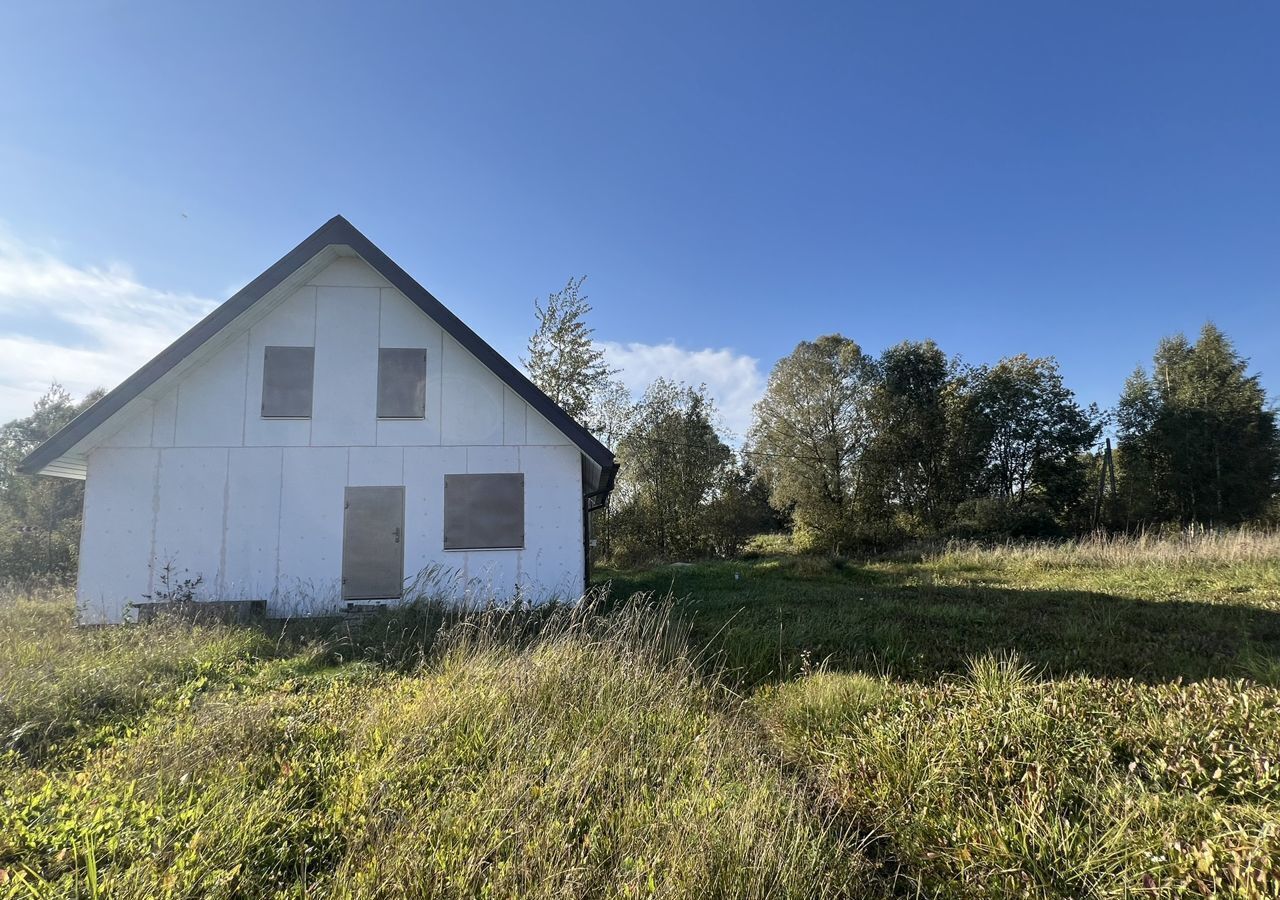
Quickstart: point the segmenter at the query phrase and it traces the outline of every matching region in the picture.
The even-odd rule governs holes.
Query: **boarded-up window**
[[[314,362],[314,347],[291,347],[269,346],[265,347],[262,396],[262,416],[272,418],[310,418],[312,413]]]
[[[406,348],[380,348],[379,356],[377,416],[381,418],[409,419],[425,417],[426,349]]]
[[[445,475],[444,506],[444,546],[446,550],[485,549],[518,549],[524,547],[524,474],[488,474],[468,475]]]

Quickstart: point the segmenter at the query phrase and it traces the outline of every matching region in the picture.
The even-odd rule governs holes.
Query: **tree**
[[[1057,363],[1053,358],[1030,358],[1024,354],[1002,360],[993,367],[976,372],[977,410],[986,423],[990,437],[986,475],[989,490],[993,497],[1006,502],[1021,503],[1034,499],[1042,502],[1059,518],[1081,500],[1086,490],[1087,462],[1083,455],[1095,442],[1101,430],[1101,414],[1094,408],[1083,410],[1063,382]]]
[[[986,370],[969,366],[956,359],[951,361],[949,376],[942,393],[942,402],[946,426],[942,455],[943,472],[940,481],[941,504],[945,506],[944,520],[950,518],[956,505],[981,495],[984,489],[984,478],[992,437],[992,423],[983,415],[980,390]]]
[[[770,487],[771,500],[778,509],[791,509],[798,529],[811,539],[834,550],[855,530],[857,506],[864,501],[862,458],[874,432],[870,404],[876,381],[877,365],[855,342],[836,333],[801,343],[773,367],[764,396],[755,406],[755,419],[750,434],[750,448]]]
[[[611,552],[617,558],[630,562],[659,558],[684,558],[709,554],[713,549],[708,543],[705,519],[706,509],[732,460],[732,452],[716,432],[714,404],[703,387],[697,388],[660,378],[650,386],[632,412],[629,430],[616,442],[621,470],[609,516]]]
[[[619,381],[611,379],[593,396],[583,424],[594,434],[610,446],[615,445],[630,429],[636,406],[627,387]]]
[[[1247,375],[1248,360],[1240,356],[1224,332],[1207,322],[1194,344],[1180,334],[1161,341],[1155,352],[1151,376],[1139,368],[1128,380],[1116,414],[1120,430],[1121,492],[1135,521],[1233,524],[1262,515],[1276,494],[1280,472],[1280,446],[1275,411],[1271,409],[1257,375]]]
[[[952,373],[945,354],[931,340],[922,343],[904,342],[885,350],[878,361],[879,378],[871,397],[870,413],[875,429],[867,449],[867,469],[876,497],[886,513],[895,512],[922,523],[937,525],[941,517],[947,479],[948,389]]]
[[[615,372],[606,365],[604,351],[592,341],[593,329],[586,324],[586,318],[592,309],[581,289],[586,276],[569,279],[564,288],[548,295],[545,305],[534,300],[537,328],[528,341],[528,357],[520,359],[531,379],[538,387],[575,419],[586,424],[593,407],[593,399],[605,393]]]
[[[704,525],[707,539],[714,554],[721,557],[736,556],[750,538],[760,533],[777,530],[782,524],[769,503],[768,488],[753,465],[747,459],[723,466],[704,514]]]
[[[55,383],[34,405],[32,414],[0,426],[0,576],[21,577],[45,573],[67,576],[74,573],[77,559],[83,491],[83,482],[45,476],[27,476],[17,472],[17,467],[23,458],[103,395],[96,390],[77,403],[66,389]]]

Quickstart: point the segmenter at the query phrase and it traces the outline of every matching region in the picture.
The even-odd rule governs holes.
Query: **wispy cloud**
[[[128,267],[118,264],[86,267],[76,266],[0,231],[0,422],[27,414],[34,400],[56,379],[78,397],[97,387],[111,388],[138,368],[213,307],[214,302],[188,294],[160,290],[140,283]]]
[[[601,342],[610,365],[621,370],[619,377],[636,396],[642,393],[649,383],[659,377],[683,381],[693,385],[705,384],[723,418],[723,423],[736,443],[750,428],[752,407],[764,391],[766,379],[760,368],[759,360],[729,349],[687,349],[670,342],[659,344]]]

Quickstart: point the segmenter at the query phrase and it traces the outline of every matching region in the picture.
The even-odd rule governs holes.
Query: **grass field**
[[[775,553],[737,562],[601,573],[613,599],[572,611],[445,616],[429,608],[349,627],[318,624],[296,629],[160,624],[129,629],[73,630],[65,596],[6,596],[0,608],[0,896],[559,897],[1280,897],[1280,538],[1266,534],[999,548],[962,547],[860,562]]]

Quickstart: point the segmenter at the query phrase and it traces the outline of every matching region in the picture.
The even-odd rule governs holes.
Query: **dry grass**
[[[1280,892],[1280,691],[1244,681],[1213,680],[1191,684],[1151,685],[1077,677],[1044,681],[1013,659],[988,657],[975,660],[967,674],[926,686],[855,674],[818,673],[766,691],[754,701],[777,742],[852,818],[873,824],[902,874],[928,896],[996,898],[1022,896],[1063,898],[1195,897],[1272,898]]]
[[[930,556],[933,560],[978,558],[986,565],[1008,562],[1045,566],[1086,566],[1109,567],[1161,566],[1200,567],[1207,565],[1275,564],[1280,558],[1280,530],[1265,529],[1190,530],[1132,535],[1112,535],[1098,534],[1075,540],[1051,542],[1011,542],[993,545],[954,541],[942,552]]]
[[[647,601],[527,610],[450,610],[427,602],[352,626],[310,625],[286,633],[181,623],[94,631],[71,629],[66,597],[0,600],[0,714],[14,750],[0,754],[0,897],[820,897],[829,896],[1266,898],[1280,896],[1280,562],[1274,533],[1248,533],[986,548],[955,545],[945,552],[865,561],[789,555],[614,575],[616,591],[675,592],[674,607]]]
[[[740,703],[685,656],[683,640],[660,611],[633,603],[604,616],[587,606],[540,616],[534,635],[503,611],[480,612],[450,624],[412,672],[404,673],[402,651],[391,654],[391,669],[361,661],[326,668],[316,653],[262,662],[251,675],[176,693],[184,701],[160,705],[109,740],[95,739],[72,767],[38,768],[13,755],[0,771],[0,864],[13,896],[210,897],[847,897],[871,889],[871,872],[855,841],[810,807],[807,796],[741,718]],[[195,630],[178,622],[126,630],[158,639],[175,654]],[[112,660],[120,646],[95,648]]]
[[[673,590],[700,640],[712,641],[749,683],[761,684],[751,706],[787,759],[806,773],[815,791],[876,837],[876,852],[925,897],[1169,897],[1268,898],[1280,896],[1280,545],[1272,532],[990,547],[959,545],[921,555],[899,554],[869,561],[787,555],[688,568],[615,574],[615,588]]]
[[[102,725],[109,728],[144,713],[157,703],[171,701],[181,693],[197,691],[211,679],[228,677],[235,669],[244,670],[273,647],[261,632],[216,626],[145,629],[82,629],[74,625],[74,607],[68,590],[48,587],[32,595],[0,592],[0,753],[9,750],[40,756],[56,748],[57,743]]]

